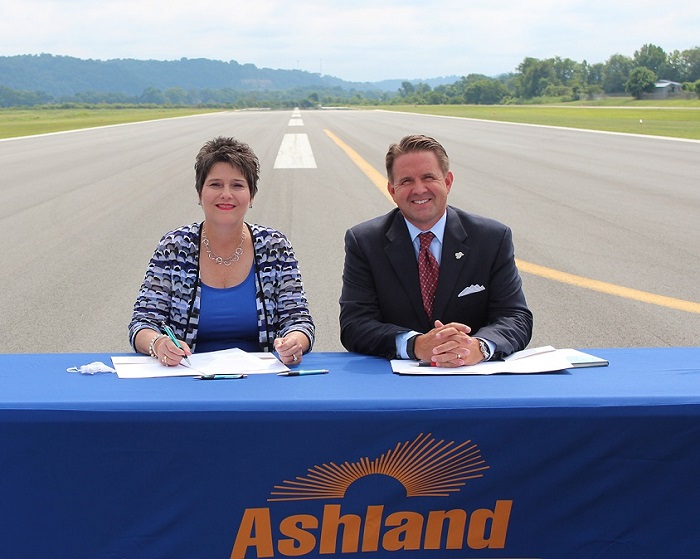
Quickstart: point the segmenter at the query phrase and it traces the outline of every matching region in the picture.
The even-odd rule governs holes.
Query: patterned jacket
[[[141,329],[148,328],[161,332],[163,321],[171,327],[178,338],[184,340],[195,351],[200,311],[201,289],[199,279],[199,255],[201,223],[195,223],[167,233],[160,241],[149,263],[144,280],[136,300],[129,328],[130,343],[135,350],[135,336]],[[247,224],[254,243],[254,265],[259,338],[261,351],[272,352],[274,339],[295,330],[304,333],[313,345],[315,329],[292,246],[283,234],[273,229],[254,224]]]

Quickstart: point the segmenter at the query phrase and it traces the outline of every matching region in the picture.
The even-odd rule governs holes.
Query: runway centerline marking
[[[309,141],[307,134],[285,134],[278,152],[274,165],[274,169],[314,168],[317,167]]]
[[[700,303],[660,295],[600,281],[542,266],[518,259],[515,261],[520,271],[555,281],[595,291],[641,302],[692,313],[700,314]],[[326,129],[324,131],[366,175],[375,186],[394,204],[393,200],[387,190],[387,178],[377,171],[362,158],[356,151],[346,144],[330,131]]]

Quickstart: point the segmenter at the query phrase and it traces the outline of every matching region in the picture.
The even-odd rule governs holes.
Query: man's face
[[[444,214],[447,204],[447,196],[450,191],[453,180],[453,176],[451,170],[444,176],[440,167],[437,156],[431,151],[418,151],[404,154],[399,156],[394,160],[393,169],[394,183],[388,182],[388,191],[406,219],[411,223],[422,230],[426,230],[432,227]]]

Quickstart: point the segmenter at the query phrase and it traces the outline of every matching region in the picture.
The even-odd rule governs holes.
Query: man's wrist
[[[409,359],[414,360],[418,359],[415,353],[415,345],[417,337],[421,334],[416,334],[407,339],[406,345],[406,352]]]
[[[479,343],[479,347],[484,361],[488,361],[492,356],[492,352],[488,342],[480,338],[475,338]]]
[[[420,333],[416,331],[402,331],[396,335],[395,342],[396,349],[393,358],[402,359],[409,359],[409,357],[406,348],[408,339]]]

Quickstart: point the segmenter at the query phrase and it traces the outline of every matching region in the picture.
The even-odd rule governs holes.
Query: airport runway
[[[276,227],[288,235],[297,253],[318,332],[316,351],[340,351],[338,319],[344,232],[351,225],[389,211],[393,205],[384,193],[384,155],[389,144],[410,133],[426,133],[443,142],[450,156],[455,179],[449,203],[500,220],[512,227],[527,298],[535,316],[535,334],[531,344],[578,348],[700,345],[700,142],[665,139],[376,111],[327,110],[323,111],[248,111],[223,113],[0,141],[0,224],[3,244],[0,352],[130,352],[126,334],[133,304],[149,258],[160,237],[168,230],[202,218],[194,187],[193,159],[202,143],[217,135],[234,135],[252,145],[262,163],[260,190],[248,220]]]

